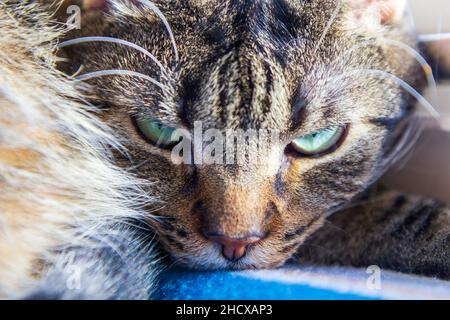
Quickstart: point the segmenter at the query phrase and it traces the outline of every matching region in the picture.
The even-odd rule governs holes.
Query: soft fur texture
[[[381,1],[333,1],[151,1],[162,10],[171,27],[170,31],[147,1],[106,0],[104,8],[82,12],[82,29],[70,34],[70,38],[101,36],[129,41],[151,52],[164,66],[166,73],[151,59],[134,48],[120,44],[95,41],[74,44],[63,48],[69,63],[61,65],[70,75],[82,67],[81,76],[102,70],[119,69],[139,72],[161,83],[162,88],[145,78],[125,75],[96,77],[88,80],[95,88],[93,100],[103,106],[102,118],[115,128],[125,139],[132,158],[116,158],[121,166],[134,168],[140,178],[157,182],[149,190],[167,204],[155,213],[166,218],[163,224],[154,224],[163,245],[178,263],[197,268],[255,268],[279,266],[295,252],[301,243],[323,223],[325,217],[351,202],[369,187],[386,169],[414,132],[413,124],[408,120],[415,102],[413,97],[401,89],[396,81],[377,70],[395,75],[419,90],[425,86],[424,73],[416,59],[397,43],[416,47],[414,33],[403,18],[404,2],[392,1],[391,14],[385,16]],[[269,154],[258,154],[260,162],[240,165],[182,165],[172,163],[170,150],[158,148],[142,138],[132,121],[137,118],[152,118],[175,128],[193,129],[195,121],[201,121],[204,129],[212,128],[220,130],[272,129],[280,132],[280,139],[271,143]],[[339,148],[320,157],[301,157],[288,146],[294,138],[331,126],[349,124],[348,134]],[[237,239],[256,234],[263,238],[248,249],[244,258],[230,262],[222,256],[220,244],[205,238],[205,234],[225,235]],[[256,141],[247,141],[237,148],[254,148]],[[176,42],[177,53],[170,36],[172,31]]]
[[[402,18],[404,1],[326,0],[296,1],[193,0],[145,1],[110,0],[82,11],[81,29],[62,34],[37,5],[23,5],[22,1],[4,1],[0,8],[0,95],[0,179],[1,189],[0,294],[4,297],[61,298],[145,298],[151,295],[155,268],[146,224],[152,224],[159,241],[177,263],[198,268],[263,268],[279,266],[292,256],[309,236],[324,224],[327,217],[357,203],[413,139],[414,123],[410,121],[415,99],[400,86],[399,77],[421,92],[425,85],[424,71],[410,52],[416,48],[415,35]],[[160,149],[143,139],[133,122],[145,118],[153,118],[166,125],[191,130],[195,121],[202,121],[205,129],[277,129],[282,135],[271,147],[271,155],[255,166],[173,164],[169,150]],[[422,232],[412,237],[424,239],[421,259],[411,260],[412,255],[399,255],[397,263],[382,266],[448,278],[448,210],[439,206],[425,217],[406,209],[395,223],[395,231],[412,226]],[[319,157],[304,157],[292,151],[291,140],[334,125],[348,127],[340,145]],[[61,71],[77,76],[107,69],[119,69],[142,73],[138,76],[124,73],[74,81],[55,70],[55,45],[58,38],[71,39],[83,36],[102,36],[129,41],[150,51],[157,59],[122,43],[97,42],[73,43],[59,51]],[[384,246],[364,261],[358,250],[372,239],[364,236],[348,239],[337,238],[352,259],[335,260],[321,252],[310,255],[312,262],[363,265],[390,260],[395,252]],[[223,257],[220,244],[206,237],[208,232],[237,239],[256,233],[262,239],[247,248],[246,255],[236,262]],[[109,124],[129,152],[123,152],[105,124]],[[389,200],[383,208],[375,208],[380,214],[392,212]],[[323,245],[335,244],[325,229]],[[370,232],[374,220],[360,215]],[[81,274],[80,286],[73,286],[74,274]],[[408,231],[400,243],[410,243]],[[89,106],[84,99],[99,105],[98,109]],[[238,147],[252,147],[252,140]],[[45,6],[46,11],[54,13],[56,8]],[[59,19],[67,18],[63,9]],[[164,74],[155,59],[163,65]],[[91,85],[87,95],[86,82]],[[435,233],[443,237],[428,237]]]
[[[376,265],[381,268],[408,273],[421,274],[450,280],[450,239],[449,235],[450,221],[450,210],[447,206],[434,200],[415,195],[407,195],[403,193],[380,188],[374,190],[349,208],[330,217],[323,228],[310,237],[296,255],[298,261],[327,265],[338,265],[362,267],[366,268],[370,265]]]
[[[147,258],[151,259],[152,251],[147,242],[144,248],[139,249],[137,236],[125,222],[151,215],[138,208],[154,200],[141,190],[141,182],[111,163],[109,153],[106,148],[120,146],[111,131],[94,116],[96,109],[84,102],[74,83],[54,68],[56,42],[65,30],[50,22],[50,17],[37,5],[28,5],[21,1],[5,1],[0,4],[0,227],[0,298],[17,298],[33,292],[48,265],[54,265],[46,281],[46,290],[57,290],[65,287],[66,281],[50,282],[55,278],[65,279],[80,271],[81,281],[96,287],[95,291],[83,286],[84,293],[75,290],[66,294],[88,298],[124,297],[125,293],[116,290],[120,277],[110,277],[113,268],[104,269],[102,261],[91,258],[100,252],[115,252],[103,261],[106,264],[126,265],[136,263],[134,268],[122,268],[127,280],[134,278],[147,284],[147,291],[135,292],[129,297],[146,298],[151,295],[154,272],[149,268],[131,272],[140,266],[137,255],[129,256],[137,250],[145,250]],[[49,292],[35,293],[35,297],[53,295]],[[71,249],[79,246],[85,249]],[[91,262],[85,261],[90,256]]]

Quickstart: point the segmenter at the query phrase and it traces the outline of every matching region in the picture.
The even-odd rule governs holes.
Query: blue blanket
[[[233,300],[237,299],[250,300],[262,299],[273,300],[281,299],[292,300],[302,300],[319,299],[323,300],[338,299],[353,300],[358,299],[450,299],[450,282],[434,279],[381,270],[378,282],[374,281],[372,273],[361,269],[330,267],[288,266],[281,269],[271,270],[198,272],[180,269],[170,269],[163,276],[160,283],[160,299],[173,300],[207,299],[218,300]]]

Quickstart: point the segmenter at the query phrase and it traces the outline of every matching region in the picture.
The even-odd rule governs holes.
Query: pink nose
[[[261,237],[255,236],[249,236],[241,238],[234,238],[223,235],[215,235],[211,234],[211,235],[206,234],[207,238],[222,245],[222,253],[224,257],[228,260],[232,261],[236,261],[240,259],[245,255],[247,247],[252,244],[254,244],[261,240]]]

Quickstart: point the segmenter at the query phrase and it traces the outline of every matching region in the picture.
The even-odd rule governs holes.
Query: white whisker
[[[411,156],[413,148],[421,136],[425,128],[418,118],[413,118],[410,123],[403,136],[392,153],[390,157],[385,160],[388,166],[390,167],[394,164],[399,168],[403,167]]]
[[[419,42],[431,42],[445,40],[450,40],[450,33],[435,33],[433,34],[424,34],[420,35],[417,37]]]
[[[420,93],[405,81],[402,79],[388,72],[382,70],[372,69],[356,69],[358,70],[353,70],[348,73],[364,73],[364,75],[374,76],[391,79],[414,97],[434,118],[439,118],[439,113],[435,109],[428,101],[427,99],[423,97]],[[343,74],[344,77],[349,74]]]
[[[71,75],[70,74],[70,78],[75,78],[83,71],[84,67],[84,65],[80,65],[78,69],[77,68],[76,72]]]
[[[314,54],[316,53],[319,47],[323,41],[329,30],[336,19],[342,6],[343,6],[343,1],[341,0],[339,0],[339,2],[335,9],[326,26],[323,32],[322,33],[320,38],[315,46],[314,50]]]
[[[147,50],[139,46],[134,43],[121,39],[111,37],[95,36],[89,37],[82,37],[61,42],[58,46],[58,48],[63,48],[65,47],[82,43],[97,42],[105,42],[118,44],[123,45],[130,47],[139,51],[156,63],[163,72],[167,74],[167,70],[165,68],[156,57]]]
[[[178,61],[179,60],[178,51],[174,36],[171,28],[167,20],[164,15],[155,4],[148,0],[137,0],[140,2],[150,8],[162,21],[165,26],[167,31],[169,34],[172,44],[176,61]]]
[[[433,94],[436,101],[437,99],[437,86],[436,81],[434,77],[433,72],[431,67],[422,55],[413,48],[406,44],[402,42],[391,39],[383,38],[381,39],[372,39],[361,42],[353,46],[345,52],[345,56],[349,59],[351,53],[357,49],[361,48],[365,46],[379,42],[383,42],[389,45],[395,46],[405,51],[414,57],[421,66],[427,79],[427,81],[430,87],[433,88]],[[343,57],[339,55],[331,64],[337,63]]]
[[[396,46],[404,50],[414,57],[421,66],[427,79],[428,84],[433,88],[433,94],[436,101],[437,99],[437,86],[436,81],[434,77],[433,72],[431,67],[422,55],[416,50],[410,46],[402,42],[396,40],[383,38],[382,41],[387,43],[387,44]]]
[[[114,76],[114,75],[138,77],[149,81],[161,88],[163,90],[165,89],[163,84],[152,78],[147,75],[137,72],[128,70],[112,69],[110,70],[104,70],[92,72],[85,74],[76,77],[76,80],[82,81],[87,80],[94,78],[106,76]]]

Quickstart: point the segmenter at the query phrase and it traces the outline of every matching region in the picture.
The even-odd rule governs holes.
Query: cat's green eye
[[[172,140],[172,135],[176,129],[162,124],[156,120],[145,118],[136,119],[136,124],[141,134],[154,145],[161,148],[170,148],[174,146],[179,140]]]
[[[342,139],[346,130],[346,126],[333,126],[331,127],[317,131],[317,132],[296,138],[291,142],[291,146],[293,150],[302,155],[311,156],[316,156],[321,155],[334,150]]]

